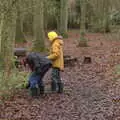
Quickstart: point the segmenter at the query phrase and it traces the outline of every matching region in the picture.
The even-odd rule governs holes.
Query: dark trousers
[[[44,86],[43,80],[43,76],[44,77],[46,73],[49,69],[51,66],[51,64],[46,64],[42,69],[40,73],[39,74],[34,71],[30,76],[29,81],[30,87],[33,88],[38,86],[41,87],[39,86]]]
[[[38,74],[35,73],[37,72],[32,72],[29,78],[29,82],[28,80],[30,87],[31,88],[38,88],[39,86],[43,86],[43,82],[40,75]]]
[[[43,80],[43,76],[44,77],[46,72],[51,68],[51,64],[46,64],[42,69],[40,75]]]
[[[52,91],[57,91],[58,93],[62,93],[63,91],[63,84],[61,80],[60,73],[60,69],[58,68],[53,68],[52,71],[52,80],[51,87]]]
[[[59,68],[52,68],[52,82],[57,83],[61,83],[60,70]]]

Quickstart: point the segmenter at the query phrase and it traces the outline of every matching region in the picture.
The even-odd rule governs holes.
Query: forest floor
[[[64,72],[62,73],[62,77],[64,84],[64,94],[51,93],[47,93],[43,96],[37,99],[33,99],[28,95],[28,91],[23,89],[23,90],[19,92],[13,97],[9,100],[5,101],[4,104],[0,105],[0,120],[120,120],[120,77],[119,73],[115,73],[115,71],[120,70],[119,63],[120,65],[120,41],[116,40],[115,36],[110,34],[91,33],[86,35],[88,39],[88,47],[77,47],[77,41],[79,38],[79,34],[76,32],[69,32],[69,38],[64,40],[64,51],[65,55],[69,55],[73,57],[76,57],[78,61],[76,62],[74,66],[70,66],[66,67]],[[48,72],[44,79],[46,86],[50,87],[50,80],[49,76],[50,72]],[[84,57],[91,57],[92,62],[88,64],[84,64]]]

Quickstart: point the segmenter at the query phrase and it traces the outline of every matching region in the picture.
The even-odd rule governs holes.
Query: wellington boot
[[[57,87],[56,85],[58,85],[54,82],[52,82],[51,85],[51,89],[54,93],[56,91]]]
[[[58,91],[56,92],[60,93],[63,93],[63,83],[58,83]]]
[[[39,91],[40,95],[43,95],[45,91],[45,90],[44,86],[39,86],[39,89],[40,93]]]
[[[30,95],[33,97],[37,97],[38,95],[38,88],[30,88]]]

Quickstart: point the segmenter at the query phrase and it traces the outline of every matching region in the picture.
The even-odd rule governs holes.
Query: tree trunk
[[[81,0],[80,2],[81,10],[81,14],[80,21],[81,19],[80,28],[80,37],[79,46],[82,46],[80,47],[84,46],[83,47],[86,46],[87,46],[87,40],[85,39],[85,35],[86,29],[85,31],[86,25],[85,27],[86,17],[86,0]]]
[[[4,14],[2,13],[1,13],[0,26],[0,54],[1,52],[1,47],[2,35],[2,31],[4,18]]]
[[[104,24],[104,32],[110,32],[110,20],[109,13],[110,3],[109,5],[110,1],[109,0],[105,0],[104,3],[105,7],[104,5],[104,14],[105,12],[104,21],[105,21]]]
[[[44,42],[45,38],[44,34],[45,36],[44,29],[44,0],[35,0],[34,3],[34,4],[38,5],[34,8],[34,19],[33,17],[34,21],[34,25],[33,23],[34,31],[34,41],[35,39],[33,50],[38,52],[46,50],[45,49],[45,43]]]
[[[47,31],[48,25],[48,13],[47,6],[48,8],[47,1],[48,0],[44,0],[44,27],[45,31]]]
[[[60,3],[61,1],[60,5],[61,3],[61,7],[60,18],[60,31],[61,35],[66,36],[67,35],[68,23],[68,0],[61,0]]]
[[[86,14],[86,1],[85,0],[81,0],[81,23],[80,28],[82,32],[85,32],[85,26]]]
[[[1,39],[2,37],[1,45],[2,43],[2,48],[1,50],[3,51],[1,51],[3,59],[3,76],[2,78],[5,83],[5,85],[7,85],[7,81],[9,78],[11,71],[11,70],[13,63],[13,51],[15,39],[16,23],[16,8],[14,4],[12,7],[11,5],[11,8],[5,12],[4,13],[3,23],[2,30]]]
[[[16,32],[15,41],[18,43],[22,43],[26,41],[24,36],[21,24],[22,24],[21,21],[19,9],[18,7],[17,17],[16,26]]]

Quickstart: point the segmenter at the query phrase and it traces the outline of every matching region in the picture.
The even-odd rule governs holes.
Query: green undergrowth
[[[29,74],[30,73],[24,72],[20,72],[17,70],[13,70],[12,73],[9,78],[8,81],[4,82],[2,80],[2,70],[0,73],[0,101],[2,101],[4,99],[10,98],[9,97],[14,95],[14,93],[15,93],[21,89],[25,88],[25,86],[28,80],[27,81]]]

